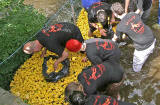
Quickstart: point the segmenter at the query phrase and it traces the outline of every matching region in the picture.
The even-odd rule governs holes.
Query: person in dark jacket
[[[72,46],[69,47],[72,47],[72,51],[75,52],[79,50],[81,46],[79,45],[73,45],[75,44],[73,40],[77,40],[81,42],[82,43],[84,41],[80,31],[78,27],[73,24],[66,22],[61,22],[50,26],[49,28],[45,28],[40,31],[37,35],[37,39],[34,41],[29,42],[24,45],[23,50],[26,54],[32,54],[32,53],[40,51],[44,46],[45,48],[45,50],[43,50],[42,55],[43,56],[45,55],[46,49],[57,54],[59,57],[54,63],[54,69],[56,70],[59,63],[60,63],[65,60],[68,56],[68,52],[67,52],[64,50],[68,42],[71,42]]]
[[[84,68],[80,74],[78,76],[78,80],[79,82],[82,86],[84,90],[84,91],[87,95],[96,94],[98,90],[102,88],[102,87],[106,87],[112,83],[118,91],[118,87],[122,84],[122,80],[124,75],[124,71],[120,64],[120,50],[118,47],[118,45],[111,40],[106,39],[94,38],[92,39],[86,40],[82,45],[80,51],[85,51],[87,57],[92,64],[91,66]]]
[[[78,84],[70,83],[65,89],[65,97],[66,101],[67,101],[72,105],[136,105],[131,103],[121,101],[114,98],[110,96],[104,95],[94,95],[86,96],[83,92]]]
[[[103,2],[97,2],[93,4],[89,7],[88,12],[88,20],[90,29],[88,33],[89,36],[93,36],[93,32],[97,29],[100,31],[101,37],[107,39],[111,39],[113,36],[112,26],[111,25],[110,20],[112,16],[112,11],[111,13],[110,6],[112,6],[107,3]],[[100,28],[96,23],[102,23],[100,24],[104,27],[102,28]]]

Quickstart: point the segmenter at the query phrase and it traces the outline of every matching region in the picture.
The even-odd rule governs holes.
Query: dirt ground
[[[43,13],[44,15],[48,17],[55,13],[66,1],[67,0],[46,0],[48,1],[44,0],[24,0],[24,4],[29,5],[31,5],[39,11]]]

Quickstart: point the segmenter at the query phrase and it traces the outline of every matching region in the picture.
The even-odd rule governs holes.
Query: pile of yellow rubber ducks
[[[37,52],[39,53],[36,53],[30,58],[22,65],[20,67],[17,71],[10,85],[11,91],[13,94],[19,97],[26,102],[31,105],[67,105],[70,103],[65,102],[64,95],[64,90],[65,88],[70,82],[77,81],[77,77],[84,67],[90,66],[92,64],[88,61],[89,62],[80,62],[85,56],[85,54],[77,53],[70,53],[69,57],[70,61],[70,66],[69,75],[63,78],[56,83],[51,82],[47,82],[42,74],[42,70],[43,58],[40,57],[41,53],[42,52]],[[82,9],[80,13],[77,21],[77,25],[79,28],[81,32],[83,37],[85,40],[88,39],[92,38],[93,37],[88,37],[89,26],[88,23],[87,12],[84,10],[86,9]],[[47,72],[49,73],[53,71],[53,65],[55,60],[50,59],[47,61],[47,65],[48,69]],[[97,29],[94,33],[97,37],[100,37],[100,33]],[[52,55],[56,55],[54,53],[47,51],[46,57],[47,56]],[[62,70],[62,64],[60,64],[59,63],[57,73],[61,68]],[[98,24],[100,28],[102,25]]]
[[[91,64],[89,61],[84,63],[85,62],[80,62],[85,56],[84,54],[78,53],[70,53],[69,57],[70,61],[70,66],[69,75],[63,78],[56,83],[48,82],[47,83],[42,74],[42,70],[43,58],[40,57],[41,52],[37,52],[39,53],[36,53],[30,58],[22,65],[20,67],[17,71],[10,85],[11,91],[13,94],[19,97],[26,102],[31,105],[68,105],[64,98],[64,90],[65,88],[70,82],[77,81],[77,77],[78,75],[84,67],[91,65]],[[89,39],[88,34],[89,27],[88,24],[87,11],[86,13],[85,9],[82,9],[79,15],[77,22],[77,26],[79,27],[84,39]],[[53,68],[54,60],[51,59],[47,61],[48,71],[48,73],[53,71]],[[56,55],[54,53],[47,51],[46,57],[47,56],[52,55]],[[61,69],[62,68],[62,64],[59,64],[59,67],[57,71]],[[97,34],[98,35],[99,35],[98,31]]]
[[[89,39],[93,37],[88,37],[89,26],[88,21],[88,15],[84,8],[81,10],[81,11],[77,20],[77,25],[79,28],[83,36],[83,38],[86,39],[84,40]],[[97,30],[96,29],[93,33],[95,35],[97,36],[95,37],[101,37],[100,32]],[[103,26],[101,24],[97,23],[98,26],[102,28]]]

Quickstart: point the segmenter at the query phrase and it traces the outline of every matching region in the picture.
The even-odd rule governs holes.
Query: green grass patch
[[[43,26],[46,20],[46,18],[45,16],[41,14],[31,6],[27,6],[23,4],[23,0],[1,0],[0,5],[0,11],[1,9],[0,16],[0,63],[3,61],[13,53],[18,48],[32,36],[40,30]],[[21,49],[19,51],[15,53],[13,57],[4,63],[5,64],[0,65],[0,87],[1,87],[8,90],[9,88],[10,81],[13,79],[13,76],[15,72],[18,68],[29,56],[29,55],[24,54]]]

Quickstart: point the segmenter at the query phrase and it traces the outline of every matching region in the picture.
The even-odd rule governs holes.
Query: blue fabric
[[[159,10],[158,15],[158,24],[160,24],[160,0],[159,1],[159,8],[158,12]]]
[[[82,4],[82,6],[86,9],[88,9],[92,4],[96,2],[100,2],[100,0],[81,0]]]

